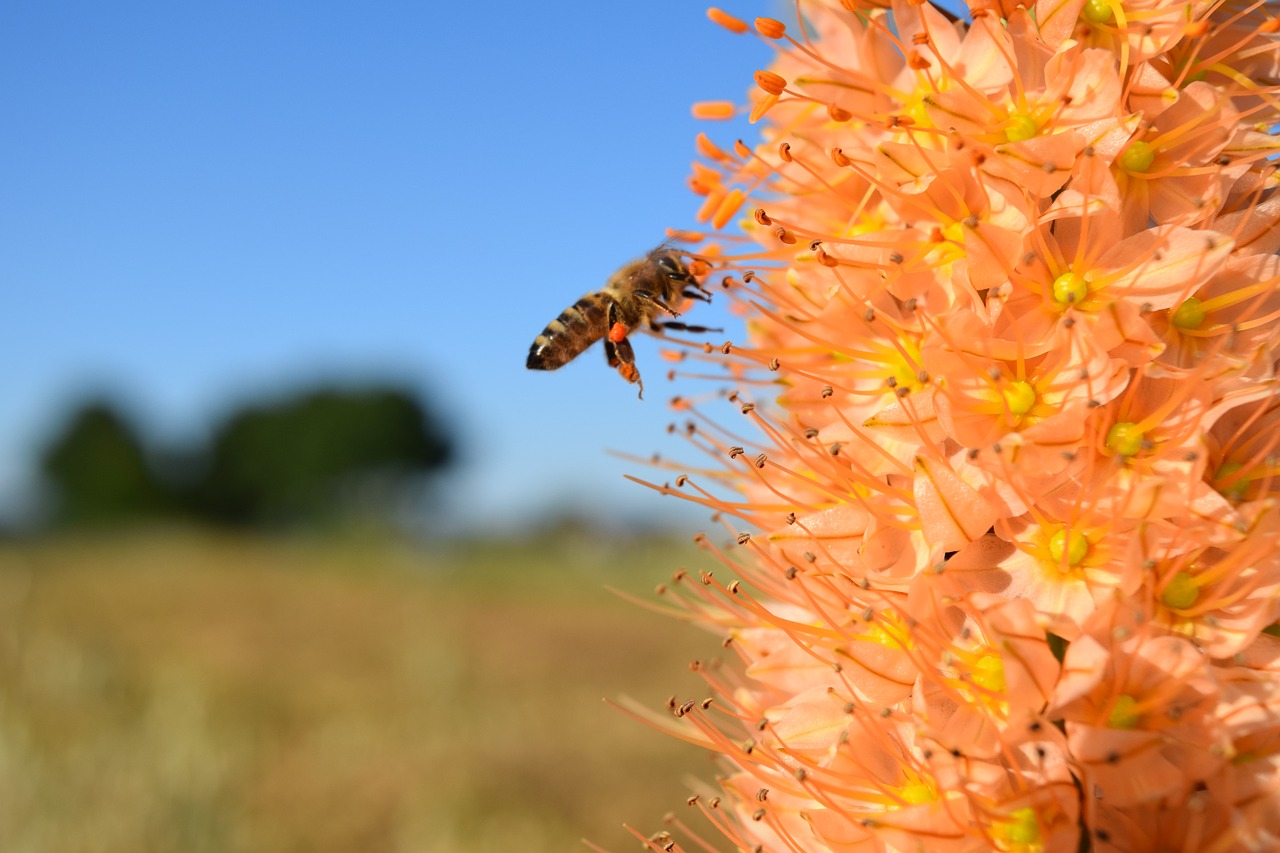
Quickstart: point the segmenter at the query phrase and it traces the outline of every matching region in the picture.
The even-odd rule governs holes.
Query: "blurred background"
[[[0,783],[0,851],[531,851],[577,849],[581,836],[613,849],[634,849],[621,823],[656,831],[665,811],[683,809],[687,777],[715,774],[696,751],[650,731],[599,701],[628,694],[654,708],[670,695],[703,696],[686,662],[718,653],[718,640],[620,599],[607,586],[643,597],[678,567],[700,568],[689,534],[708,526],[703,513],[623,480],[646,469],[607,452],[684,454],[666,433],[674,384],[651,339],[635,342],[647,399],[605,366],[598,348],[553,374],[524,370],[529,343],[559,311],[676,228],[692,226],[699,200],[684,185],[699,129],[727,144],[752,130],[738,121],[708,128],[690,118],[692,101],[742,98],[769,48],[708,23],[702,4],[671,0],[640,4],[426,4],[406,2],[51,2],[0,8],[0,324]],[[738,333],[721,305],[697,305],[697,322]],[[770,11],[758,3],[726,8],[747,20]]]

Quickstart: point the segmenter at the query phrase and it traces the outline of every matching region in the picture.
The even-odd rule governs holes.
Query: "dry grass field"
[[[691,557],[692,546],[644,541],[606,546],[588,539],[412,546],[374,539],[302,540],[237,539],[192,532],[161,532],[0,546],[0,850],[27,853],[115,853],[235,851],[579,851],[582,836],[618,852],[639,846],[620,829],[624,820],[652,832],[665,812],[683,810],[689,773],[709,779],[715,770],[700,753],[633,722],[600,700],[627,694],[655,707],[671,694],[703,695],[685,663],[720,651],[715,638],[636,607],[604,590],[606,583],[643,595]]]

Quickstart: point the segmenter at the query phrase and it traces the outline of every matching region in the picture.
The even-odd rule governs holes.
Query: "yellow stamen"
[[[1052,287],[1053,298],[1061,305],[1066,306],[1078,303],[1088,296],[1088,286],[1083,276],[1071,271],[1059,275],[1054,281]]]
[[[1126,694],[1118,696],[1108,717],[1108,727],[1120,729],[1135,729],[1141,720],[1141,715],[1137,707],[1138,703],[1133,697]]]
[[[1132,143],[1121,156],[1120,161],[1123,168],[1128,172],[1141,174],[1147,172],[1153,164],[1157,150],[1148,143],[1139,140]]]
[[[1113,425],[1108,432],[1106,443],[1107,448],[1117,455],[1128,457],[1134,456],[1142,449],[1145,438],[1144,432],[1131,422],[1121,422]]]
[[[1038,133],[1039,129],[1035,121],[1028,115],[1024,113],[1015,113],[1009,117],[1004,130],[1006,140],[1010,142],[1020,142],[1035,137]]]
[[[1194,605],[1199,596],[1200,591],[1194,576],[1187,572],[1180,571],[1174,575],[1161,593],[1161,599],[1164,605],[1172,609],[1185,609]]]
[[[1207,312],[1202,306],[1202,301],[1194,297],[1190,297],[1182,302],[1172,314],[1171,321],[1176,328],[1186,330],[1192,330],[1200,328],[1206,318]]]
[[[1059,530],[1051,537],[1048,544],[1049,555],[1056,565],[1062,566],[1065,559],[1066,566],[1075,566],[1082,562],[1088,554],[1090,546],[1087,538],[1082,534],[1076,531],[1069,531],[1064,528]]]
[[[1026,414],[1035,404],[1037,397],[1034,387],[1029,382],[1018,380],[1008,384],[1002,392],[1005,403],[1010,413],[1020,416]]]
[[[1114,19],[1114,12],[1110,0],[1087,0],[1081,15],[1092,24],[1104,24],[1111,23]]]

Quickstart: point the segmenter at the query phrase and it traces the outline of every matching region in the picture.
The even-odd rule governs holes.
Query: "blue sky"
[[[21,511],[33,458],[70,403],[90,391],[109,391],[166,441],[190,438],[236,403],[313,380],[396,377],[424,391],[455,424],[465,450],[440,519],[457,525],[520,525],[558,508],[585,507],[618,521],[682,509],[621,479],[638,467],[605,455],[608,448],[667,453],[670,385],[651,341],[636,344],[649,390],[643,403],[594,350],[555,374],[525,371],[528,345],[549,319],[621,264],[661,241],[664,227],[690,227],[699,201],[684,185],[699,129],[726,143],[751,128],[695,122],[688,107],[696,99],[741,99],[771,51],[752,36],[732,36],[706,20],[703,4],[686,0],[621,5],[591,2],[459,4],[371,2],[72,3],[7,3],[0,21],[0,272],[0,360],[0,510]],[[720,5],[748,20],[767,11],[758,3]],[[699,320],[724,325],[718,306],[699,306]]]

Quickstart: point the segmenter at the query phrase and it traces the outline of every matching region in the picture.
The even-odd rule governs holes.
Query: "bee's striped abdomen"
[[[527,368],[539,370],[554,370],[570,361],[603,336],[607,330],[607,298],[602,292],[585,295],[564,311],[544,329],[531,346],[527,361]]]

